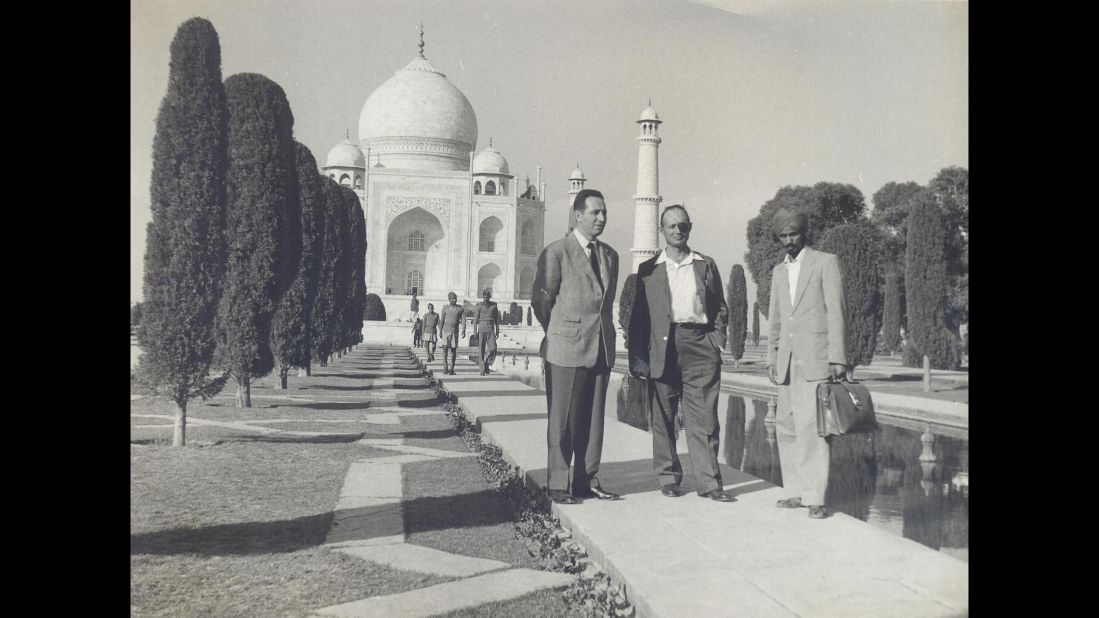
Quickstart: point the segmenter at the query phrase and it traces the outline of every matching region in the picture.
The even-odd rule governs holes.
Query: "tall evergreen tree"
[[[882,186],[872,197],[873,209],[871,215],[871,221],[882,230],[884,238],[883,244],[884,262],[883,266],[896,265],[903,268],[907,230],[907,219],[911,198],[923,188],[917,183],[909,181],[904,183],[889,182]]]
[[[286,240],[290,252],[296,252],[300,255],[297,272],[291,287],[281,298],[273,320],[271,346],[276,361],[280,388],[286,389],[289,370],[294,366],[303,368],[306,376],[310,374],[310,326],[313,305],[317,291],[323,236],[323,196],[315,159],[307,147],[295,141],[294,145],[297,199],[289,205],[292,211],[286,230],[295,237]]]
[[[342,215],[345,211],[339,186],[332,178],[322,177],[322,191],[324,199],[324,222],[323,247],[317,296],[314,305],[311,334],[312,338],[312,358],[322,366],[326,366],[331,355],[335,352],[337,340],[337,329],[341,318],[339,297],[342,284],[338,276],[338,265],[343,247],[341,242],[339,228],[346,217]]]
[[[748,269],[757,285],[756,294],[761,313],[766,317],[769,306],[772,268],[783,259],[783,250],[771,226],[775,212],[781,207],[807,215],[809,219],[809,229],[806,236],[810,245],[828,229],[843,223],[856,223],[863,215],[866,208],[863,194],[854,185],[820,182],[813,186],[787,186],[780,189],[773,198],[761,206],[759,215],[748,221],[747,232],[749,250],[744,256]]]
[[[753,306],[752,331],[753,345],[758,347],[760,336],[760,323],[759,316],[760,314],[758,301],[754,301]]]
[[[137,381],[150,391],[167,397],[176,405],[173,446],[186,445],[186,416],[189,399],[211,397],[223,387],[227,377],[210,378],[209,371],[216,346],[215,317],[222,290],[226,256],[224,232],[228,110],[221,75],[220,46],[216,30],[208,20],[193,17],[180,25],[171,44],[168,89],[157,115],[150,190],[152,219],[147,228],[141,323],[136,333],[143,352],[136,369]]]
[[[819,243],[820,249],[837,255],[840,262],[847,308],[847,348],[849,367],[865,366],[872,362],[877,336],[881,328],[882,316],[881,288],[879,278],[879,265],[881,261],[880,237],[877,229],[868,223],[840,225],[827,230]]]
[[[350,243],[349,264],[350,274],[348,304],[345,312],[347,336],[347,348],[362,343],[363,338],[362,334],[366,303],[365,264],[367,249],[365,219],[360,200],[353,190],[346,187],[341,187],[350,220]]]
[[[901,348],[900,330],[901,326],[901,299],[898,279],[900,274],[894,270],[890,270],[885,276],[884,303],[882,325],[883,342],[891,355]]]
[[[225,291],[218,312],[218,363],[230,371],[237,385],[237,405],[251,408],[251,382],[273,370],[274,359],[270,344],[272,319],[276,306],[298,268],[299,256],[285,254],[281,246],[287,236],[286,204],[297,199],[295,150],[292,135],[293,117],[283,89],[264,75],[243,73],[226,78],[225,88],[229,112],[229,167],[227,179],[227,236],[229,252]]]
[[[526,314],[526,322],[528,326],[532,326],[532,307],[528,306]]]
[[[378,295],[373,293],[368,293],[365,300],[365,319],[369,321],[386,321],[386,313],[384,304]]]
[[[745,273],[742,265],[735,263],[730,272],[727,296],[727,302],[729,314],[728,323],[728,346],[733,359],[738,362],[743,358],[747,333],[747,316],[748,304]]]
[[[351,318],[353,265],[351,257],[352,251],[352,234],[351,229],[352,207],[352,198],[357,208],[358,202],[351,189],[344,186],[338,187],[341,204],[339,211],[340,218],[337,230],[341,249],[336,264],[336,275],[339,283],[337,299],[336,322],[333,328],[335,335],[335,350],[339,358],[353,344],[349,326]]]
[[[945,315],[947,296],[947,280],[945,247],[947,233],[939,207],[935,204],[934,197],[928,190],[916,197],[910,209],[906,247],[906,270],[905,274],[909,343],[918,354],[929,359],[932,369],[958,369],[959,361],[953,336],[947,329]]]

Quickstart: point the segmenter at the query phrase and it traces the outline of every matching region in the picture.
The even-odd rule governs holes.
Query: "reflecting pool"
[[[826,500],[829,507],[968,562],[968,432],[880,416],[881,429],[873,434],[832,438],[831,468]],[[770,399],[723,390],[719,397],[719,420],[721,427],[719,462],[782,486],[773,415],[768,419]],[[619,373],[612,373],[607,400],[607,419],[613,418],[648,432],[648,400],[645,382]],[[536,388],[543,389],[540,357],[497,358],[496,368]],[[689,470],[689,459],[683,465]]]

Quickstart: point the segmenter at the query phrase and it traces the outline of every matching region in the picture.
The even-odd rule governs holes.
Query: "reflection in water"
[[[880,418],[881,429],[873,434],[834,437],[831,444],[830,471],[826,500],[829,507],[966,561],[968,555],[968,441],[890,425],[888,418]],[[720,458],[725,464],[777,485],[783,485],[773,419],[768,419],[769,401],[724,393],[719,396],[719,411],[724,410]],[[608,407],[617,404],[615,415],[619,421],[647,431],[649,416],[646,383],[634,378],[614,373],[609,387],[616,392],[615,399],[608,401]],[[541,389],[539,363],[519,375],[524,382]]]

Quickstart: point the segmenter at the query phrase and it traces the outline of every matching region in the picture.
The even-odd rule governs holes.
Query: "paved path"
[[[475,453],[450,451],[407,445],[399,438],[362,438],[356,444],[393,452],[395,456],[362,458],[352,462],[340,492],[326,545],[336,551],[394,568],[460,579],[401,593],[367,598],[314,610],[313,616],[369,617],[386,618],[394,616],[427,616],[514,598],[545,588],[557,588],[569,585],[574,578],[566,574],[516,568],[504,562],[460,555],[406,543],[402,468],[405,464],[443,459],[475,457]],[[380,348],[363,365],[369,373],[379,377],[358,380],[364,386],[392,386],[392,376],[418,371],[405,350]],[[386,404],[397,405],[397,394],[429,393],[426,384],[421,389],[367,390],[371,411]],[[444,410],[437,406],[429,410],[398,409],[368,416],[370,421],[399,422],[400,416],[443,415]]]
[[[840,513],[824,520],[809,520],[804,509],[791,510],[774,508],[782,489],[743,472],[722,466],[726,486],[737,498],[734,504],[715,503],[689,494],[672,500],[661,495],[651,469],[651,437],[645,432],[607,418],[601,476],[608,488],[623,494],[625,500],[609,502],[590,500],[581,505],[553,505],[554,512],[595,561],[626,587],[628,598],[642,616],[770,616],[903,617],[961,616],[968,613],[968,564]],[[436,376],[478,424],[484,440],[500,447],[506,458],[521,469],[530,487],[545,485],[545,395],[501,374],[480,377],[471,361],[461,359],[457,376]]]

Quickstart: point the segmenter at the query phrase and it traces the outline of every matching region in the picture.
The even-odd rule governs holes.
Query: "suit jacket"
[[[617,253],[605,243],[599,242],[597,246],[600,272],[604,287],[600,287],[587,256],[572,232],[566,236],[551,243],[543,249],[538,259],[537,272],[532,288],[532,305],[534,314],[546,333],[539,354],[547,361],[555,365],[567,367],[595,367],[600,344],[604,347],[607,364],[613,368],[615,357],[615,330],[612,318],[613,305],[617,284],[619,259]]]
[[[768,314],[769,332],[767,365],[777,365],[777,374],[781,380],[788,372],[791,355],[795,357],[802,378],[807,381],[827,379],[830,374],[829,363],[848,364],[846,350],[846,304],[843,281],[838,256],[804,247],[794,300],[791,304],[787,267],[783,261],[774,267],[772,274],[770,305]]]
[[[634,308],[630,318],[628,337],[631,369],[634,373],[657,379],[663,377],[669,335],[672,321],[671,293],[665,264],[656,264],[659,254],[639,264]],[[696,281],[696,293],[702,297],[707,323],[714,329],[706,335],[714,346],[720,362],[720,350],[726,345],[727,337],[728,307],[723,294],[720,274],[713,258],[698,253],[702,259],[693,261],[692,265]]]

